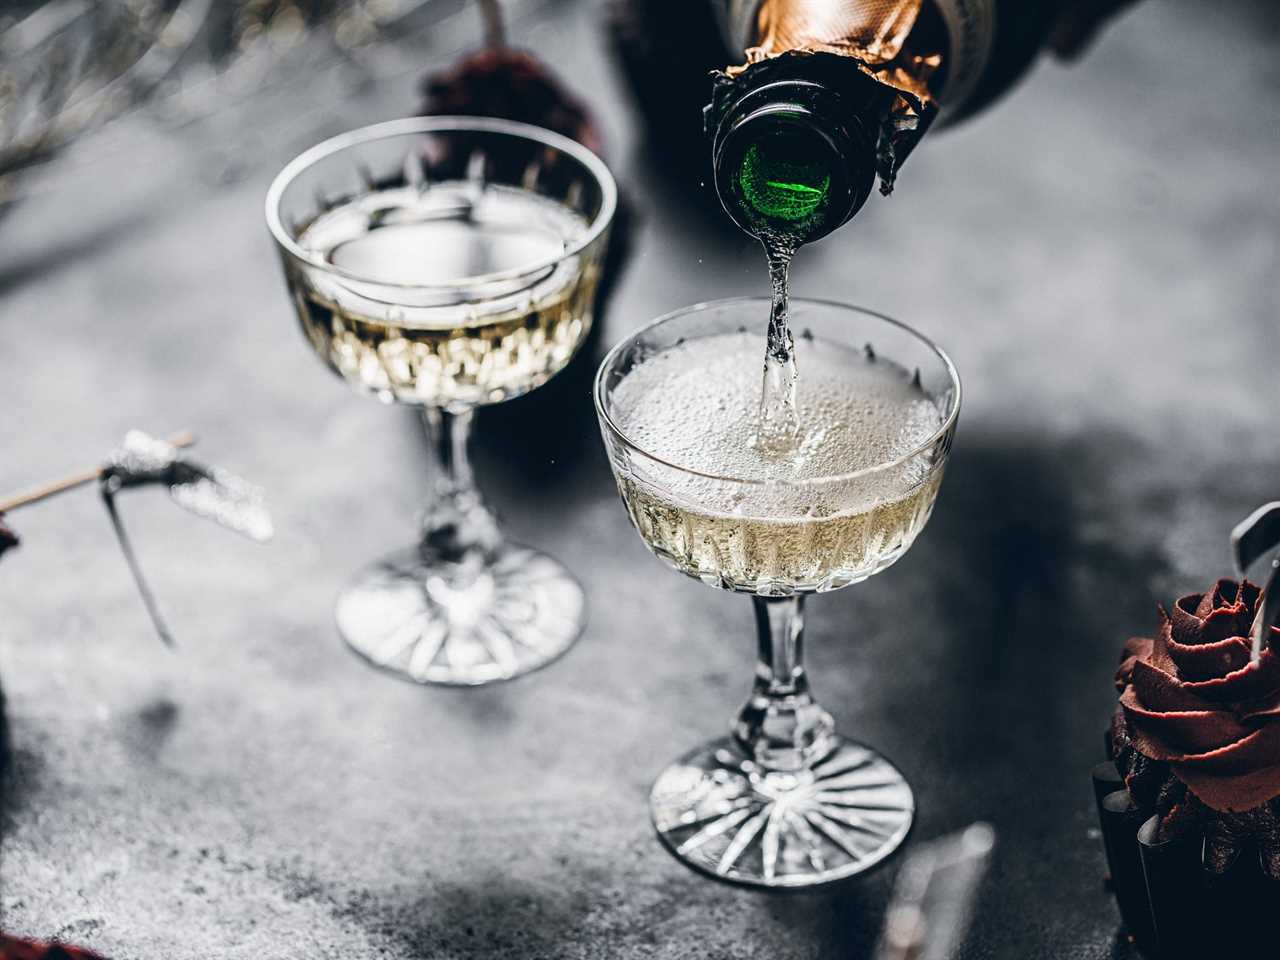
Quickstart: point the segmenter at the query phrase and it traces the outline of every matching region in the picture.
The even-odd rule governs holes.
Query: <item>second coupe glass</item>
[[[303,331],[319,358],[354,387],[384,402],[420,406],[436,461],[434,491],[423,515],[419,544],[370,565],[340,594],[336,612],[340,633],[351,647],[380,667],[419,682],[474,685],[513,677],[537,668],[564,652],[580,633],[584,603],[580,586],[555,559],[504,538],[476,488],[466,454],[474,408],[506,400],[538,387],[567,364],[588,333],[607,234],[616,205],[616,185],[603,163],[584,147],[544,129],[492,119],[433,117],[378,124],[325,141],[288,164],[269,189],[266,213]]]

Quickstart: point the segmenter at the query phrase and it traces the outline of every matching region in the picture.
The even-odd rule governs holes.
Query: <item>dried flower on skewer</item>
[[[6,511],[29,505],[96,480],[125,557],[156,630],[166,644],[173,645],[172,636],[161,617],[153,595],[144,578],[123,525],[115,496],[126,488],[159,484],[167,487],[174,502],[192,512],[260,542],[271,538],[274,529],[260,489],[221,469],[205,466],[186,457],[180,450],[194,440],[188,433],[165,442],[135,429],[127,434],[120,449],[112,453],[101,467],[78,472],[63,479],[0,499],[0,517]],[[0,551],[17,543],[17,538],[0,523]]]
[[[144,578],[119,514],[115,498],[124,488],[155,484],[167,486],[174,502],[192,512],[260,542],[273,536],[273,527],[260,489],[221,469],[206,467],[183,456],[177,447],[135,429],[127,434],[122,447],[112,455],[99,476],[99,488],[121,547],[149,614],[162,640],[172,646],[172,637],[161,616],[153,594]]]

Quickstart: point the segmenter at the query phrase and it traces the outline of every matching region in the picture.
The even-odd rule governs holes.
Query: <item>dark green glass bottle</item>
[[[806,77],[790,76],[785,57],[776,62],[761,65],[749,76],[721,84],[706,116],[712,146],[715,186],[724,208],[737,225],[752,235],[788,237],[794,247],[826,235],[851,218],[868,198],[876,176],[877,143],[881,121],[891,101],[882,86],[858,73],[849,76],[846,64],[828,64],[841,74],[838,85],[814,70],[813,62],[805,63]]]
[[[712,100],[704,109],[704,131],[711,140],[715,189],[725,210],[737,225],[753,235],[783,235],[793,247],[826,235],[850,219],[866,201],[877,175],[888,193],[898,169],[939,113],[947,123],[977,112],[1017,81],[1042,47],[1059,5],[1010,0],[924,0],[902,49],[934,58],[925,82],[928,90],[910,118],[895,108],[896,90],[870,76],[852,56],[800,49],[786,50],[715,75]],[[774,35],[792,38],[811,32],[806,12],[824,5],[817,0],[710,0],[734,63],[741,63],[758,43],[761,23],[772,22]],[[828,0],[827,9],[865,15],[876,6],[871,0]],[[790,31],[777,25],[797,21],[803,29]]]

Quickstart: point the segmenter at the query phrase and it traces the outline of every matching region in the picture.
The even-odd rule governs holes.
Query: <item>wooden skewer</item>
[[[93,482],[98,479],[102,472],[102,466],[76,472],[60,479],[48,482],[10,495],[0,499],[0,514],[38,502],[71,489]],[[173,436],[165,441],[175,447],[182,448],[196,443],[196,437],[188,430]]]

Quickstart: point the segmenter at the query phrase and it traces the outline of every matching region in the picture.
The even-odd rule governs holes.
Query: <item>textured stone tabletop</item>
[[[653,174],[590,5],[556,3],[520,28],[603,117],[610,159],[639,216],[632,254],[589,353],[547,389],[480,416],[476,459],[481,482],[515,537],[561,557],[587,588],[589,625],[576,649],[544,672],[480,691],[419,688],[369,669],[340,644],[331,619],[334,594],[360,563],[412,537],[412,514],[426,487],[424,445],[412,413],[361,400],[317,363],[296,328],[261,215],[269,178],[295,152],[339,130],[412,111],[416,71],[404,67],[357,88],[323,74],[237,116],[159,130],[148,116],[128,119],[74,149],[0,223],[0,491],[90,463],[131,428],[198,431],[201,455],[267,486],[280,532],[262,548],[186,516],[152,491],[125,496],[121,506],[180,646],[171,654],[154,637],[95,495],[87,490],[12,515],[25,544],[0,563],[0,662],[9,767],[0,820],[0,923],[16,934],[63,937],[124,958],[863,958],[876,936],[893,869],[819,894],[770,896],[722,886],[683,869],[663,851],[647,824],[647,786],[664,762],[723,729],[748,689],[753,643],[748,601],[675,576],[647,554],[620,507],[599,442],[586,384],[603,347],[657,315],[695,300],[767,290],[761,254],[750,243],[704,227]],[[1087,781],[1114,698],[1110,679],[1122,640],[1153,625],[1156,605],[1228,571],[1226,531],[1254,506],[1280,495],[1280,188],[1280,24],[1273,4],[1169,2],[1136,9],[1076,68],[1044,63],[1016,94],[966,127],[933,135],[907,165],[892,199],[874,198],[854,224],[797,258],[796,293],[858,302],[914,323],[953,353],[967,389],[955,451],[934,519],[909,555],[882,577],[809,603],[809,661],[815,689],[845,731],[885,750],[913,782],[920,806],[917,841],[986,817],[1000,830],[1000,848],[965,958],[1122,958]]]

